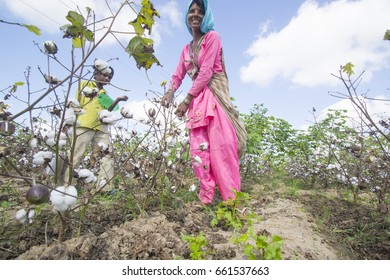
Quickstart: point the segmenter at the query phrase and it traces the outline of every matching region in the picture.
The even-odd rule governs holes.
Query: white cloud
[[[27,0],[20,1],[8,0],[1,0],[4,6],[9,12],[23,20],[23,23],[36,25],[44,32],[51,34],[55,34],[60,32],[60,27],[70,23],[65,18],[69,10],[78,11],[80,10],[85,18],[86,14],[86,7],[90,8],[95,12],[97,22],[112,16],[111,11],[115,14],[123,1],[109,1],[110,10],[105,1],[93,0]],[[152,33],[152,38],[155,42],[155,46],[159,45],[161,38],[159,32],[163,32],[166,26],[179,26],[181,21],[181,15],[178,11],[179,9],[176,1],[172,0],[163,5],[161,5],[156,9],[159,13],[164,15],[162,19],[156,18],[156,24]],[[116,20],[112,30],[117,31],[116,36],[125,47],[132,36],[124,33],[134,31],[129,22],[135,19],[136,14],[127,4],[120,13]],[[109,26],[111,20],[106,20],[101,22],[96,26],[96,30]],[[117,41],[113,36],[108,36],[103,43],[110,44]],[[133,6],[137,11],[140,6],[138,4]],[[97,37],[102,36],[103,32],[99,32]],[[134,2],[139,3],[140,0]],[[103,28],[102,31],[107,29]]]
[[[350,99],[343,99],[322,110],[318,117],[317,121],[321,121],[325,119],[330,110],[347,110],[347,115],[349,119],[348,125],[352,127],[358,128],[362,123],[362,119],[367,121],[362,115],[360,111],[355,109]],[[390,109],[390,100],[385,96],[376,96],[376,97],[368,99],[363,100],[367,111],[376,124],[380,120],[387,117],[388,118],[390,117],[389,113]]]
[[[356,65],[355,72],[366,71],[365,77],[367,82],[375,72],[389,66],[386,61],[390,58],[390,51],[389,42],[382,39],[386,30],[390,28],[390,17],[384,11],[390,11],[390,0],[345,0],[333,1],[321,6],[315,1],[307,0],[299,9],[295,17],[290,21],[288,25],[278,32],[267,33],[269,22],[263,24],[257,38],[246,52],[251,59],[249,63],[240,69],[241,78],[244,82],[257,84],[261,86],[266,86],[278,80],[287,80],[296,85],[307,86],[334,85],[338,82],[330,73],[336,73],[341,65],[350,62]]]

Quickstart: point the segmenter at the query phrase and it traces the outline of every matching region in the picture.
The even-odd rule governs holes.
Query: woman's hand
[[[171,103],[172,103],[174,94],[172,91],[168,91],[162,98],[160,102],[161,105],[167,108],[168,108]]]
[[[175,113],[179,118],[183,117],[187,111],[190,104],[193,98],[193,96],[189,94],[185,98],[182,103],[180,103]]]
[[[188,105],[183,102],[181,103],[180,103],[176,111],[175,110],[175,115],[176,115],[180,118],[182,118],[186,113],[189,105]]]

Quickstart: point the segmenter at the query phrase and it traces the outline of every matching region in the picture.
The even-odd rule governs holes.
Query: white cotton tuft
[[[93,174],[90,170],[86,169],[82,169],[78,171],[78,174],[79,178],[83,179],[88,177],[92,174]]]
[[[80,106],[80,104],[78,100],[74,98],[69,98],[71,99],[68,99],[67,107],[72,108],[79,108]]]
[[[45,163],[45,159],[42,157],[35,157],[37,158],[33,158],[32,162],[34,162],[32,163],[39,166],[44,164]]]
[[[189,189],[190,192],[194,192],[196,190],[196,186],[193,184],[192,184]]]
[[[208,149],[208,143],[206,142],[204,142],[199,145],[199,149],[202,151],[204,151]]]
[[[105,178],[101,178],[103,179],[100,179],[97,188],[98,186],[98,189],[102,188],[107,184],[107,180]]]
[[[68,210],[68,206],[64,203],[60,203],[62,204],[53,204],[53,208],[58,211],[60,212],[64,212],[64,211]]]
[[[197,155],[196,154],[193,158],[196,163],[202,163],[202,159]]]
[[[67,195],[65,195],[64,201],[67,206],[70,207],[76,204],[78,195],[77,190],[74,186],[70,186],[66,187],[65,191]]]
[[[52,203],[54,209],[61,212],[68,210],[71,206],[75,205],[77,201],[77,191],[75,187],[73,186],[63,187],[65,186],[61,186],[56,188],[56,190],[53,190],[50,195],[50,200]]]
[[[98,145],[100,147],[101,151],[106,152],[104,151],[108,151],[109,147],[110,146],[105,143],[101,142],[99,142]]]
[[[35,217],[35,211],[36,210],[33,209],[29,210],[28,215],[28,220],[30,224],[33,222],[33,218]]]
[[[94,64],[95,69],[99,70],[100,71],[105,70],[103,69],[109,68],[109,66],[108,62],[105,61],[100,59],[95,59]]]
[[[170,153],[166,151],[165,150],[162,154],[163,157],[168,158],[170,154]]]
[[[121,108],[120,112],[121,114],[124,118],[133,118],[133,112],[132,114],[131,109],[129,105],[130,104],[126,104]]]
[[[44,142],[50,147],[52,147],[56,145],[56,141],[55,138],[49,138]]]
[[[25,223],[27,219],[27,213],[25,209],[21,209],[16,212],[15,217],[21,224]]]
[[[38,139],[36,137],[32,137],[34,138],[30,139],[29,144],[29,146],[33,149],[38,147]]]
[[[84,96],[88,97],[92,97],[96,95],[99,91],[97,88],[91,88],[86,86],[86,87],[83,88],[82,93]]]
[[[64,119],[64,123],[68,125],[73,125],[75,123],[76,119],[76,115],[74,109],[75,108],[68,108],[65,112]]]
[[[64,195],[65,189],[62,185],[61,187],[57,187],[56,189],[51,191],[50,196],[50,201],[51,201],[53,205],[59,205],[64,203]]]

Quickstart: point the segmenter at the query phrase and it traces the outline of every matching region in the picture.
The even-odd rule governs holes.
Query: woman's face
[[[200,27],[204,16],[204,12],[202,8],[195,3],[193,3],[190,7],[188,14],[188,18],[187,19],[190,27],[194,30],[200,30]]]

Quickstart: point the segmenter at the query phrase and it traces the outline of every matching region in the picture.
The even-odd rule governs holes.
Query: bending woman
[[[176,114],[180,118],[186,115],[186,125],[190,133],[190,153],[192,160],[192,166],[200,185],[199,198],[203,204],[210,205],[214,197],[216,186],[218,186],[221,197],[224,201],[235,198],[234,191],[239,192],[241,184],[239,168],[239,158],[245,149],[246,135],[244,127],[230,100],[228,82],[224,64],[221,40],[214,28],[213,16],[207,0],[192,0],[189,5],[186,14],[186,25],[193,38],[191,42],[183,48],[177,67],[173,75],[167,92],[163,97],[161,101],[164,106],[171,103],[175,92],[180,86],[187,73],[193,82],[184,101],[177,107]]]

